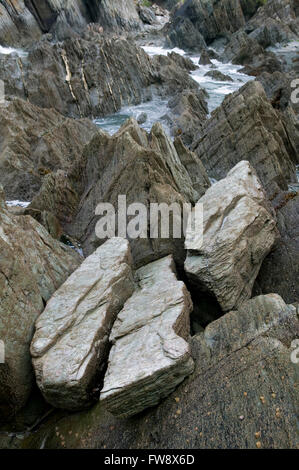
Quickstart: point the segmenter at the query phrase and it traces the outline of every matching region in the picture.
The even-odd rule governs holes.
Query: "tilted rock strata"
[[[136,46],[133,41],[126,40],[122,38],[105,39],[101,34],[95,31],[85,32],[84,37],[70,38],[62,42],[53,43],[45,39],[32,46],[27,57],[19,57],[15,55],[0,56],[0,77],[5,83],[6,96],[17,97],[27,100],[37,106],[44,108],[52,108],[66,116],[75,118],[88,117],[95,118],[115,113],[126,105],[135,105],[150,99],[154,92],[164,96],[171,96],[175,93],[188,89],[198,91],[198,85],[189,74],[186,68],[182,68],[176,58],[166,57],[149,57],[144,50]]]
[[[1,188],[0,199],[0,337],[5,344],[5,364],[0,364],[0,414],[2,418],[12,417],[18,410],[24,406],[30,394],[34,381],[30,352],[30,343],[33,337],[35,321],[43,310],[45,304],[51,296],[78,266],[82,259],[76,252],[56,241],[51,238],[44,228],[29,216],[15,216],[7,210],[4,200],[4,194]]]
[[[86,407],[93,400],[93,387],[97,385],[106,361],[109,335],[117,314],[133,291],[134,286],[131,268],[131,256],[128,242],[124,239],[114,238],[107,242],[88,258],[82,264],[53,295],[36,324],[36,331],[32,342],[31,351],[38,385],[46,400],[55,407],[74,410]]]
[[[280,115],[273,107],[266,97],[264,89],[260,83],[254,81],[246,84],[241,89],[225,98],[221,106],[213,112],[210,119],[205,123],[193,145],[193,149],[201,160],[210,176],[218,180],[225,177],[227,173],[241,160],[248,160],[256,171],[270,198],[274,197],[279,191],[287,189],[287,183],[296,181],[295,167],[296,157],[296,150],[289,137],[285,124]]]
[[[90,140],[97,131],[97,127],[87,119],[79,120],[68,119],[52,109],[41,109],[21,99],[15,99],[0,105],[0,183],[5,189],[7,200],[13,200],[30,201],[40,188],[45,176],[58,169],[63,170],[66,175],[77,159],[81,156],[83,148]]]
[[[187,342],[189,334],[189,315],[192,308],[191,298],[184,284],[176,280],[175,269],[173,260],[170,256],[139,269],[136,273],[138,287],[119,314],[113,327],[110,338],[113,343],[109,358],[109,362],[100,399],[105,406],[116,416],[126,417],[134,415],[149,407],[156,405],[163,398],[172,392],[180,382],[193,371],[193,361],[190,355],[190,350]]]
[[[179,214],[174,215],[176,222],[180,223],[184,203],[195,203],[199,195],[203,195],[210,183],[203,167],[200,163],[196,171],[188,172],[188,158],[196,164],[198,158],[194,156],[182,145],[176,148],[160,124],[156,123],[149,135],[138,126],[135,120],[129,119],[116,134],[111,137],[101,131],[86,148],[81,167],[77,168],[76,173],[82,175],[81,199],[77,213],[70,224],[65,225],[65,231],[81,243],[86,254],[92,253],[104,240],[97,236],[96,228],[100,218],[95,212],[99,203],[111,203],[117,215],[119,210],[119,195],[126,196],[127,209],[131,204],[138,202],[143,204],[147,212],[146,225],[146,235],[137,239],[130,239],[131,248],[135,266],[138,267],[172,253],[177,261],[182,268],[185,257],[183,230],[180,238],[174,238],[172,230],[173,222],[172,212],[168,218],[170,230],[168,238],[162,237],[159,231],[155,237],[150,237],[150,204],[178,204]],[[119,235],[117,218],[115,228]],[[153,223],[151,229],[155,228]]]
[[[54,37],[61,39],[65,38],[69,34],[81,33],[89,22],[98,22],[104,30],[126,30],[137,29],[141,27],[141,23],[133,0],[83,0],[33,0],[2,0],[0,7],[0,43],[9,46],[14,46],[31,44],[42,36],[43,33],[53,33]]]
[[[238,307],[246,300],[251,297],[252,288],[262,263],[278,237],[276,223],[261,184],[254,170],[247,161],[242,161],[229,172],[226,178],[213,185],[199,201],[203,206],[203,237],[201,241],[200,234],[187,228],[185,245],[188,251],[187,258],[185,262],[185,270],[191,281],[202,290],[206,290],[215,296],[224,312]]]

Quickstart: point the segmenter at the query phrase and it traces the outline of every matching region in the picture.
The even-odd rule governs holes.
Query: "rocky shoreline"
[[[299,336],[299,196],[298,192],[299,132],[298,76],[299,68],[299,9],[296,0],[198,0],[145,2],[141,1],[45,0],[0,1],[0,80],[5,91],[0,108],[0,448],[45,449],[81,448],[118,449],[298,448],[295,413],[298,408],[298,362],[294,344]],[[169,223],[185,230],[177,237],[174,230],[167,236],[158,228],[162,215],[153,221],[152,206],[171,207]],[[124,196],[129,216],[128,233],[122,234],[122,219],[110,210],[119,207]],[[100,216],[105,214],[107,231],[114,229],[116,235],[108,240],[98,237]],[[200,230],[191,225],[198,207],[203,207]],[[148,219],[133,219],[142,204]],[[179,213],[189,207],[184,221]]]

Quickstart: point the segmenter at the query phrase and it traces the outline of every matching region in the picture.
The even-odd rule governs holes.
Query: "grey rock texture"
[[[23,98],[42,108],[53,108],[65,116],[77,118],[84,117],[99,117],[114,113],[124,106],[138,104],[151,98],[154,92],[164,96],[171,96],[175,93],[188,89],[193,90],[198,90],[198,84],[190,77],[184,60],[184,69],[174,58],[157,56],[152,58],[132,42],[122,38],[104,39],[103,35],[95,31],[91,30],[82,37],[68,39],[62,42],[52,43],[45,39],[32,46],[27,57],[19,57],[15,55],[0,56],[0,77],[5,83],[5,91],[7,96]]]
[[[289,303],[299,302],[299,286],[298,282],[299,274],[299,228],[298,224],[299,212],[299,195],[295,193],[284,193],[277,202],[276,213],[277,211],[277,225],[281,235],[281,239],[276,244],[272,252],[267,256],[262,265],[255,284],[254,289],[254,294],[267,294],[271,291],[275,290],[280,295]]]
[[[92,400],[93,388],[97,383],[107,358],[108,340],[111,328],[118,313],[127,299],[133,293],[134,286],[131,268],[131,255],[128,242],[124,239],[114,238],[107,242],[81,264],[81,265],[53,295],[36,324],[36,331],[31,344],[31,352],[38,385],[46,400],[55,407],[74,410],[86,407]]]
[[[258,449],[281,449],[298,447],[296,412],[298,408],[298,392],[295,385],[298,381],[298,366],[290,361],[292,351],[291,344],[299,335],[298,317],[294,306],[289,306],[276,294],[264,295],[245,302],[239,311],[230,312],[208,326],[205,331],[192,338],[192,355],[195,361],[195,372],[158,406],[130,419],[120,420],[105,412],[101,403],[86,412],[53,420],[23,442],[23,448],[40,448],[42,441],[45,449],[58,448],[160,449]]]
[[[185,145],[191,145],[195,137],[206,121],[208,113],[208,107],[206,101],[207,93],[202,89],[197,90],[187,90],[178,93],[168,101],[169,112],[167,115],[171,128],[172,134],[175,136],[180,135]]]
[[[233,79],[228,75],[224,74],[218,70],[211,70],[205,74],[205,76],[209,76],[218,81],[233,81]]]
[[[239,0],[214,0],[211,2],[204,0],[186,0],[183,5],[173,11],[171,18],[171,22],[166,32],[170,41],[175,45],[180,47],[199,50],[204,49],[205,43],[209,44],[218,37],[225,36],[238,30],[245,25],[245,20]]]
[[[203,224],[202,241],[198,232],[194,233],[194,229],[187,228],[185,245],[188,251],[185,263],[185,270],[191,282],[198,286],[203,291],[207,291],[215,296],[223,311],[228,311],[239,307],[243,302],[251,297],[252,288],[262,263],[278,237],[276,223],[261,184],[254,170],[247,161],[241,161],[229,172],[226,178],[211,186],[199,201],[203,206]]]
[[[8,46],[15,46],[31,44],[42,36],[42,34],[50,32],[60,40],[70,35],[82,32],[89,22],[97,22],[106,30],[126,30],[137,29],[141,27],[141,23],[133,0],[90,0],[40,0],[2,0],[0,7],[0,43]]]
[[[299,20],[298,0],[268,0],[255,14],[246,25],[246,29],[250,36],[255,39],[264,47],[273,46],[277,44],[294,40],[298,40]]]
[[[14,1],[8,0],[3,0],[0,5],[0,39],[1,45],[8,46],[15,46],[20,45],[22,46],[29,42],[31,42],[39,39],[41,35],[41,31],[38,23],[35,18],[25,5],[25,1],[21,0]]]
[[[66,118],[52,109],[41,109],[21,99],[16,99],[0,105],[0,183],[4,187],[7,199],[26,201],[30,201],[40,188],[44,178],[52,172],[59,169],[67,172],[82,153],[83,148],[97,131],[96,125],[87,120],[75,120]]]
[[[195,203],[206,190],[209,184],[206,173],[202,165],[198,168],[197,174],[189,175],[187,165],[188,158],[198,162],[198,157],[190,155],[183,145],[176,148],[159,123],[155,123],[149,135],[140,128],[135,120],[129,119],[117,133],[110,136],[101,131],[84,150],[84,158],[75,173],[81,175],[81,197],[77,213],[70,224],[65,225],[65,231],[80,241],[86,254],[90,254],[104,241],[96,236],[96,227],[101,218],[94,213],[99,203],[111,203],[118,214],[118,195],[125,195],[127,207],[136,202],[144,204],[148,211],[147,220],[148,224],[147,233],[149,233],[149,214],[150,204],[156,203],[177,204],[180,209],[184,203]],[[181,267],[185,258],[183,238],[173,238],[172,233],[172,225],[173,217],[170,212],[170,238],[163,238],[159,232],[157,238],[146,238],[130,239],[134,264],[138,267],[172,253]],[[180,216],[174,214],[175,220]],[[118,230],[118,224],[116,219],[116,230]],[[186,168],[182,162],[186,162]]]
[[[204,165],[209,175],[217,180],[224,178],[229,170],[241,160],[248,160],[256,171],[270,198],[274,198],[281,190],[286,190],[288,182],[296,182],[295,165],[297,158],[294,143],[289,137],[285,122],[281,118],[280,113],[276,111],[268,100],[260,83],[254,81],[248,83],[236,92],[226,97],[221,106],[213,112],[210,119],[205,123],[193,145],[193,149]]]
[[[44,309],[44,305],[51,296],[78,266],[82,259],[76,252],[56,241],[51,238],[44,228],[29,216],[15,216],[6,209],[3,190],[0,186],[0,293],[0,338],[5,344],[5,363],[0,365],[0,411],[1,423],[12,416],[25,405],[33,386],[34,378],[30,353],[30,345],[34,330],[35,321]]]
[[[113,327],[110,338],[113,344],[110,354],[108,366],[100,399],[105,407],[115,415],[121,417],[127,417],[137,414],[147,408],[156,405],[164,398],[169,395],[184,378],[192,373],[194,364],[190,354],[190,348],[187,342],[190,331],[189,315],[192,309],[191,297],[183,282],[177,282],[173,257],[169,256],[139,269],[136,273],[137,289],[119,314]]]

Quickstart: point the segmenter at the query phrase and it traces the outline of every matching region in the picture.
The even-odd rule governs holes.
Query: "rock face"
[[[239,311],[230,312],[208,326],[204,332],[192,338],[192,355],[195,361],[195,372],[158,406],[133,419],[119,420],[103,410],[101,403],[87,412],[61,418],[43,427],[22,445],[29,448],[40,448],[42,441],[46,449],[61,447],[61,436],[63,436],[66,448],[85,448],[134,449],[138,448],[149,449],[219,449],[294,448],[298,447],[296,412],[299,406],[297,389],[294,385],[298,379],[298,366],[290,360],[292,341],[299,336],[298,319],[295,306],[288,306],[276,293],[252,299],[244,303]]]
[[[41,31],[38,23],[35,18],[25,5],[26,2],[22,0],[13,1],[9,0],[2,0],[0,6],[0,39],[1,45],[8,46],[12,46],[23,45],[29,42],[40,39]]]
[[[110,354],[108,367],[101,396],[102,403],[116,416],[125,417],[131,416],[159,403],[161,399],[169,395],[184,378],[192,373],[194,364],[190,354],[190,349],[187,342],[190,330],[189,315],[192,309],[192,303],[190,295],[182,282],[176,280],[174,261],[170,256],[139,269],[136,273],[138,288],[119,314],[111,332],[110,339],[113,344]]]
[[[205,99],[207,95],[206,92],[201,89],[199,90],[187,90],[178,93],[167,103],[170,110],[167,116],[174,136],[180,135],[180,136],[186,145],[190,145],[206,120],[208,112],[208,107]]]
[[[5,45],[13,46],[29,44],[40,38],[42,34],[50,32],[56,34],[58,33],[59,39],[63,39],[67,35],[81,32],[89,22],[98,22],[104,29],[115,30],[129,30],[141,27],[141,23],[133,0],[101,0],[100,2],[96,0],[70,0],[66,3],[65,0],[2,0],[0,7],[0,42]]]
[[[268,196],[272,199],[280,190],[287,190],[287,182],[296,182],[295,165],[297,158],[295,148],[289,136],[286,127],[279,114],[267,99],[263,88],[259,82],[249,82],[238,91],[226,97],[222,105],[213,112],[211,117],[203,126],[198,138],[194,143],[193,148],[204,165],[210,177],[218,180],[225,177],[228,171],[241,160],[248,160],[256,171],[267,192]]]
[[[43,227],[29,216],[14,216],[7,210],[4,200],[4,194],[1,188],[0,199],[0,287],[1,294],[0,303],[0,339],[5,342],[6,364],[0,364],[0,412],[1,420],[13,416],[18,410],[24,406],[30,394],[34,379],[29,349],[34,329],[34,323],[44,308],[44,304],[81,262],[81,258],[76,252],[52,239]]]
[[[44,178],[52,172],[59,169],[67,172],[82,153],[83,148],[97,131],[97,127],[88,120],[74,120],[66,118],[52,109],[41,109],[20,99],[16,99],[0,105],[0,183],[4,187],[7,199],[18,199],[22,201],[30,201],[40,188]]]
[[[128,41],[124,39],[103,39],[102,35],[94,31],[88,31],[83,38],[73,38],[54,44],[46,40],[41,41],[31,48],[27,57],[19,57],[15,55],[0,56],[0,77],[5,83],[5,91],[7,96],[18,97],[29,101],[35,105],[44,108],[53,108],[65,116],[77,118],[84,117],[99,117],[114,113],[124,106],[138,104],[151,98],[154,91],[163,96],[170,96],[185,89],[198,90],[198,85],[189,75],[188,71],[180,67],[177,61],[170,57],[150,57],[132,41]]]
[[[254,291],[257,294],[264,293],[266,294],[274,290],[280,295],[284,297],[288,303],[292,303],[299,302],[299,287],[298,283],[299,273],[299,229],[298,225],[299,209],[299,194],[285,193],[278,202],[277,213],[277,224],[282,238],[276,243],[275,248],[267,257],[263,263],[255,284]]]
[[[133,291],[134,287],[131,269],[131,256],[128,242],[123,239],[115,238],[108,241],[86,260],[82,264],[53,295],[36,324],[36,331],[31,346],[31,351],[38,385],[46,400],[55,407],[73,410],[83,408],[92,401],[93,387],[97,384],[107,357],[108,340],[110,331],[117,314]]]
[[[262,263],[278,236],[276,225],[261,184],[254,170],[247,161],[240,161],[228,174],[226,178],[213,185],[199,201],[203,206],[203,237],[202,242],[197,240],[198,234],[187,230],[185,246],[188,250],[187,258],[185,264],[185,271],[192,282],[215,296],[223,311],[228,311],[239,307],[243,302],[251,297],[252,288]]]
[[[190,176],[188,172],[188,160],[199,161],[197,156],[193,156],[183,145],[175,147],[158,122],[154,125],[150,134],[141,129],[135,120],[129,119],[117,133],[110,137],[102,131],[97,135],[85,149],[82,165],[75,172],[82,177],[81,198],[78,211],[72,222],[65,226],[65,231],[81,243],[86,254],[92,253],[104,240],[97,235],[97,229],[101,219],[95,212],[99,203],[111,203],[117,216],[115,226],[118,235],[118,216],[122,207],[119,203],[119,196],[126,196],[126,204],[127,210],[131,204],[142,203],[147,210],[146,219],[147,224],[136,228],[141,238],[129,236],[134,262],[138,267],[172,253],[177,261],[182,267],[185,256],[183,237],[179,238],[174,237],[172,229],[174,218],[180,225],[183,203],[196,203],[198,194],[202,195],[210,184],[203,166],[199,166],[197,172]],[[158,231],[155,236],[150,238],[150,204],[174,204],[179,208],[179,213],[170,211],[170,218],[166,215],[169,225],[169,237],[163,237],[159,229],[160,225],[160,219],[152,224],[151,228],[157,227]],[[127,217],[128,224],[133,217]],[[115,220],[114,212],[110,220]],[[186,166],[181,162],[186,162]]]
[[[201,51],[204,40],[208,44],[217,38],[236,31],[245,25],[245,20],[239,0],[214,0],[210,3],[205,0],[186,0],[181,7],[175,10],[172,15],[170,26],[168,31],[168,37],[171,42],[179,47],[194,48]],[[183,24],[185,24],[183,34],[181,33]],[[186,43],[183,42],[185,37]]]
[[[248,35],[242,30],[233,34],[223,53],[223,60],[237,64],[244,65],[243,72],[249,75],[257,76],[264,72],[274,73],[273,72],[282,70],[282,64],[273,52],[267,51],[260,45],[256,39]]]
[[[297,0],[268,0],[255,14],[246,25],[246,31],[264,47],[274,46],[278,43],[291,41],[298,39],[299,21],[299,13]]]

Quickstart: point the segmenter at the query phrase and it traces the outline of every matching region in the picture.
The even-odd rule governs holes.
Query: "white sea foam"
[[[30,202],[26,202],[17,200],[14,200],[10,201],[6,201],[6,205],[9,207],[18,207],[27,208],[30,204]]]

